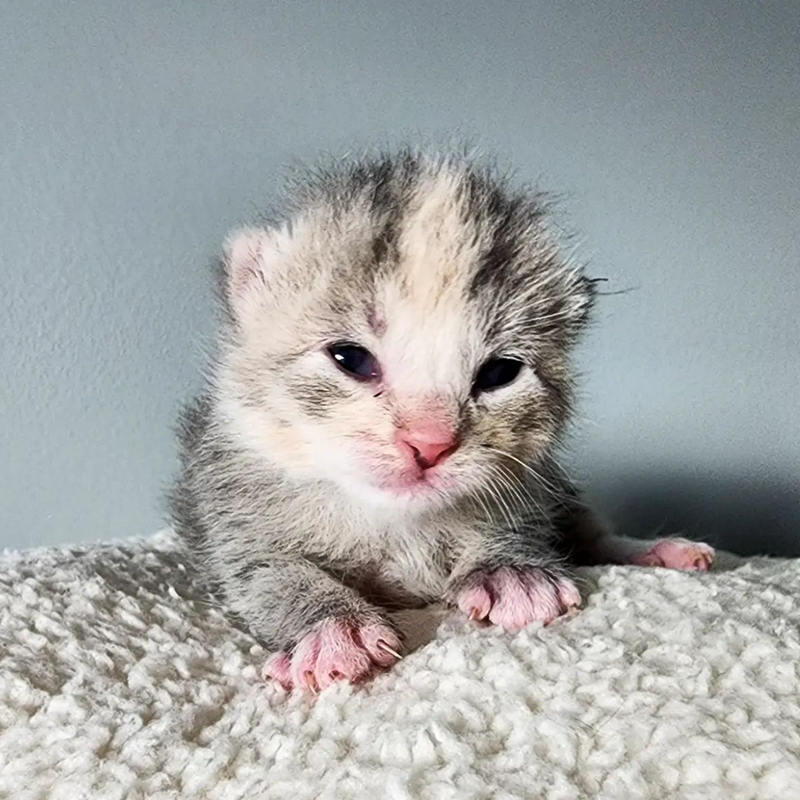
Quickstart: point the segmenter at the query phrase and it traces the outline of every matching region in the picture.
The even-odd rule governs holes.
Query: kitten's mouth
[[[435,470],[425,470],[417,472],[407,472],[385,477],[377,482],[377,486],[382,490],[398,497],[423,497],[432,495],[444,487],[445,482]]]

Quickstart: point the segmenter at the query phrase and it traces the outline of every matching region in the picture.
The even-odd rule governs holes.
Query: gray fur
[[[204,395],[183,414],[180,434],[182,470],[171,497],[173,525],[187,540],[202,572],[230,610],[269,648],[291,648],[311,626],[330,616],[383,619],[387,607],[418,605],[448,597],[476,571],[506,566],[539,566],[553,574],[564,574],[565,535],[575,514],[590,519],[577,494],[563,479],[552,460],[570,413],[573,386],[568,357],[592,307],[593,286],[579,267],[565,261],[547,227],[547,209],[538,194],[515,190],[496,172],[459,157],[434,158],[409,151],[349,161],[307,176],[295,186],[287,220],[275,219],[233,239],[220,266],[220,293],[224,309],[220,353]],[[374,457],[393,464],[388,439],[407,414],[435,400],[439,414],[454,422],[463,445],[446,466],[456,488],[438,490],[432,502],[368,502],[368,472],[352,459],[350,448],[374,447]],[[397,328],[397,308],[410,308],[406,337],[394,374],[407,367],[414,385],[366,388],[327,365],[319,350],[326,342],[375,340]],[[469,387],[480,364],[495,353],[511,355],[527,364],[525,377],[504,393],[473,397]]]

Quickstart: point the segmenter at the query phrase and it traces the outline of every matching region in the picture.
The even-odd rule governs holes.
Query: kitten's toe
[[[389,626],[380,622],[338,618],[323,621],[301,639],[290,656],[285,653],[277,653],[267,662],[261,674],[266,678],[276,680],[287,690],[297,687],[315,693],[338,681],[343,680],[353,684],[366,680],[382,669],[390,666],[399,658],[402,645],[397,633]]]
[[[488,616],[492,607],[492,599],[483,582],[479,582],[474,585],[467,588],[459,594],[456,601],[458,606],[463,613],[467,615],[470,620],[477,621],[485,620]]]
[[[715,556],[715,552],[713,548],[703,542],[694,542],[680,538],[659,540],[646,552],[636,555],[630,560],[633,565],[643,566],[660,567],[686,571],[708,571],[712,566]]]
[[[580,604],[580,594],[571,580],[540,568],[518,568],[504,567],[491,572],[479,571],[473,574],[467,584],[456,596],[456,604],[471,620],[486,620],[510,632],[515,632],[536,621],[547,624]]]
[[[401,658],[402,643],[396,632],[390,627],[381,623],[369,623],[363,625],[359,625],[354,628],[354,637],[368,653],[373,662],[382,667],[389,667]]]
[[[293,682],[291,676],[291,659],[288,653],[281,651],[272,655],[267,661],[262,668],[261,673],[262,680],[272,680],[280,684],[286,691],[290,691],[293,687]]]

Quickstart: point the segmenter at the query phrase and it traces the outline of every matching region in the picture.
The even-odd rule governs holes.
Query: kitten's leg
[[[280,556],[268,561],[253,563],[230,574],[221,586],[228,606],[247,625],[256,638],[278,651],[267,662],[263,670],[264,677],[275,679],[288,689],[296,687],[317,691],[340,679],[355,683],[367,679],[377,671],[394,663],[402,646],[399,633],[379,609],[314,565],[299,558]]]
[[[564,549],[576,563],[587,565],[606,564],[627,564],[668,568],[686,571],[708,571],[713,563],[715,555],[714,549],[707,544],[676,537],[657,540],[639,540],[612,534],[594,513],[577,501],[568,508],[559,521],[559,528]]]
[[[508,631],[516,631],[537,620],[547,624],[581,603],[580,594],[553,550],[544,543],[546,539],[527,532],[512,534],[505,532],[485,540],[462,556],[448,583],[445,599],[456,606],[472,620],[492,623]]]

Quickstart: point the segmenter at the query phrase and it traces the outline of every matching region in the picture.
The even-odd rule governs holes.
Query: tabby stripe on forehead
[[[524,236],[528,216],[525,212],[529,212],[531,217],[536,217],[536,209],[528,206],[521,198],[504,195],[498,187],[487,184],[471,175],[470,186],[466,210],[485,232],[485,243],[470,284],[469,295],[473,298],[488,289],[508,289],[514,274],[514,268]]]
[[[519,244],[513,233],[513,221],[507,216],[499,219],[493,228],[487,249],[481,254],[469,288],[469,297],[474,298],[492,288],[499,289],[508,287],[512,280],[514,273],[515,260],[518,256]]]
[[[407,184],[411,177],[409,165],[402,163],[398,166],[388,158],[376,165],[366,179],[366,187],[369,193],[370,210],[375,229],[371,250],[374,266],[379,267],[384,265],[389,261],[395,261],[400,233],[398,218],[402,213],[406,200]]]
[[[378,267],[382,266],[390,260],[396,260],[396,256],[399,236],[399,229],[396,220],[387,215],[383,225],[377,230],[372,242],[372,254],[374,265]]]

